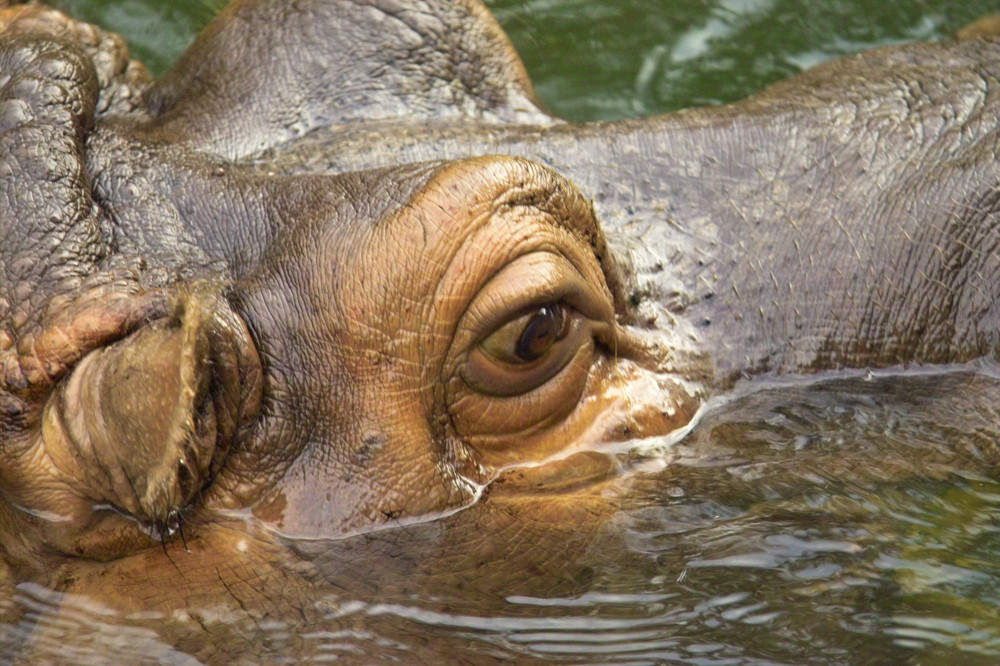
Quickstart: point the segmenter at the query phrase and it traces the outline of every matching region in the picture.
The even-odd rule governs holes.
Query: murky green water
[[[489,663],[506,659],[581,662],[721,664],[1000,664],[1000,412],[1000,380],[993,365],[930,375],[833,377],[783,385],[755,385],[705,410],[697,427],[674,448],[613,454],[618,479],[596,498],[506,497],[500,489],[477,507],[434,521],[333,541],[287,543],[302,559],[290,570],[309,585],[283,591],[283,603],[243,615],[209,594],[184,608],[172,607],[169,585],[139,611],[124,612],[102,600],[21,583],[0,605],[0,662],[17,653],[28,661],[163,663],[323,660]],[[998,5],[986,2],[714,1],[494,0],[490,3],[524,57],[546,105],[570,119],[614,118],[731,100],[827,57],[895,41],[941,37]],[[139,56],[161,72],[212,13],[210,3],[64,1],[61,5],[126,35]],[[177,543],[171,555],[181,575],[197,576]],[[227,582],[226,593],[254,604],[255,588],[233,590]]]
[[[886,44],[944,37],[984,14],[1000,11],[1000,3],[981,0],[907,0],[896,2],[882,0],[674,0],[491,0],[488,4],[510,34],[536,83],[539,95],[554,112],[573,120],[614,119],[736,100],[759,88],[827,59]]]

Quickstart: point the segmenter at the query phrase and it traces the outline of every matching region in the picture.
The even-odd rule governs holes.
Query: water
[[[184,583],[148,584],[171,570],[123,566],[110,583],[118,590],[139,590],[144,598],[55,593],[35,584],[20,583],[0,611],[10,620],[0,627],[0,646],[29,644],[31,659],[104,664],[110,651],[134,663],[192,663],[242,659],[323,661],[336,657],[368,662],[535,660],[596,663],[773,664],[996,664],[1000,659],[1000,450],[997,443],[1000,380],[993,365],[905,375],[833,375],[784,383],[754,382],[709,407],[686,440],[664,452],[610,454],[617,472],[596,490],[559,494],[500,484],[485,502],[444,519],[344,539],[285,542],[296,557],[272,561],[257,580],[241,566],[215,562],[210,576],[198,570],[200,559],[172,543],[169,557]]]
[[[605,472],[601,484],[561,494],[514,479],[491,488],[485,502],[439,520],[339,540],[286,542],[277,550],[255,524],[232,523],[190,541],[190,554],[178,543],[114,565],[78,563],[52,573],[52,582],[73,592],[0,578],[0,660],[76,663],[219,663],[315,661],[489,663],[506,659],[576,663],[791,664],[995,664],[1000,662],[1000,413],[998,368],[988,364],[929,373],[832,375],[782,383],[754,382],[711,404],[687,438],[671,449],[589,454],[578,463]],[[995,7],[985,2],[894,3],[745,1],[675,2],[568,0],[493,0],[490,4],[522,53],[546,105],[570,119],[613,118],[728,101],[825,58],[880,44],[942,36]],[[161,72],[212,13],[206,2],[67,2],[63,5],[126,34],[138,55]]]
[[[536,84],[538,94],[551,110],[571,120],[617,119],[737,100],[764,86],[827,59],[887,44],[942,38],[983,15],[1000,11],[995,1],[913,0],[902,2],[872,2],[865,0],[678,0],[489,0],[488,5],[509,33]]]

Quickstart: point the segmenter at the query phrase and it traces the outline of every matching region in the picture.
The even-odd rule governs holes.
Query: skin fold
[[[74,594],[101,600],[123,617],[158,612],[147,657],[169,645],[202,661],[220,662],[261,651],[246,627],[280,617],[295,637],[313,626],[349,626],[322,606],[333,588],[363,595],[412,593],[423,575],[489,605],[495,594],[571,594],[587,586],[587,557],[624,539],[607,526],[622,507],[659,494],[665,476],[640,474],[646,461],[609,454],[638,441],[661,445],[679,439],[706,402],[729,394],[742,380],[834,370],[993,362],[1000,342],[997,273],[1000,46],[986,26],[957,41],[886,48],[821,65],[734,105],[610,123],[572,124],[551,116],[536,101],[524,69],[496,21],[475,1],[246,0],[228,5],[164,77],[152,82],[118,37],[37,5],[0,8],[0,532],[5,585],[27,581],[50,594],[43,617],[70,611]],[[695,436],[674,448],[677,462],[712,459],[716,444]],[[997,455],[989,450],[949,452],[980,474],[992,473]],[[41,621],[19,646],[25,663],[57,630]],[[884,475],[917,473],[902,455],[885,460]],[[274,652],[304,655],[309,647],[291,638]],[[754,496],[752,482],[728,492]]]

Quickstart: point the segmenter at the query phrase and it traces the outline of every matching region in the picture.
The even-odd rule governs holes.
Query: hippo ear
[[[156,128],[233,159],[252,155],[317,127],[371,120],[467,117],[489,122],[552,122],[536,102],[525,70],[504,32],[478,0],[307,0],[291,3],[281,0],[238,0],[225,9],[194,42],[174,68],[148,90],[147,100]]]

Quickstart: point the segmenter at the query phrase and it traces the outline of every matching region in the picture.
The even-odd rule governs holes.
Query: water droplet
[[[176,510],[170,512],[167,517],[165,525],[166,535],[167,537],[171,537],[179,531],[180,527],[180,514]]]

